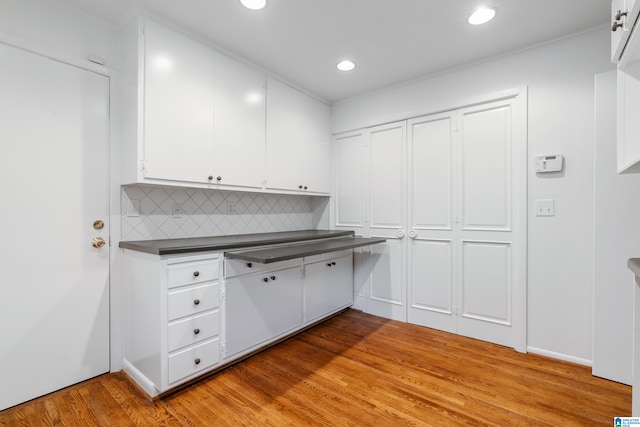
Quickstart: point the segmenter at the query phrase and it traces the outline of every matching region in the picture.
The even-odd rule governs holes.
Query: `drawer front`
[[[219,311],[210,312],[168,324],[168,353],[177,349],[189,346],[216,336],[219,334]]]
[[[213,259],[211,260],[207,260],[170,264],[168,267],[168,287],[171,288],[204,282],[217,280],[219,277],[219,259]]]
[[[220,359],[219,344],[219,338],[215,339],[175,353],[169,356],[168,367],[168,380],[170,384],[204,370],[218,363]]]
[[[285,261],[267,264],[263,264],[236,259],[224,259],[224,277],[227,278],[265,271],[268,270],[275,270],[288,267],[289,266],[299,264],[301,259]]]
[[[217,308],[219,304],[219,283],[213,283],[170,292],[168,296],[168,321],[191,315]]]
[[[314,263],[342,257],[344,256],[348,256],[352,253],[352,249],[343,250],[337,251],[306,257],[304,259],[305,264]]]

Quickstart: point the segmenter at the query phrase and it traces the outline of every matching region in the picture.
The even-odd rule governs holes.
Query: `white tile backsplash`
[[[122,240],[142,240],[196,237],[312,229],[329,229],[329,198],[300,195],[285,195],[182,188],[129,185],[121,188]],[[127,207],[130,200],[140,200],[139,216],[127,216]],[[173,216],[174,203],[182,204],[183,211],[179,219]],[[228,214],[228,204],[233,204],[233,214]]]

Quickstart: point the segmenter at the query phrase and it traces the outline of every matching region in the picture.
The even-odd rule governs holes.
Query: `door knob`
[[[104,222],[101,220],[97,220],[93,222],[93,228],[96,230],[100,230],[104,228]]]
[[[412,229],[409,233],[409,237],[412,239],[415,239],[417,237],[417,233],[413,230]]]
[[[106,243],[104,239],[100,237],[97,237],[92,240],[92,245],[93,247],[98,249],[103,247]]]
[[[404,231],[400,230],[398,230],[396,234],[397,237],[401,239],[404,238]]]

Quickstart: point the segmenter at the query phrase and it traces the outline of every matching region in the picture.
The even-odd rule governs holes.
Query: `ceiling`
[[[333,102],[472,63],[583,31],[608,25],[610,0],[287,0],[269,0],[266,8],[260,11],[252,11],[241,6],[239,0],[59,0],[118,26],[133,8],[141,8],[211,40],[217,46],[244,58],[329,102]],[[497,8],[496,18],[483,26],[471,26],[465,21],[473,10],[480,5]],[[336,70],[335,65],[347,57],[358,65],[354,71],[347,73]]]

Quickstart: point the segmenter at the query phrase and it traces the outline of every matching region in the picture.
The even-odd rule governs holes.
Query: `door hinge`
[[[220,347],[220,355],[221,359],[224,359],[226,356],[226,344],[222,343]]]
[[[220,291],[220,300],[222,301],[226,299],[226,289],[224,288],[223,287]]]
[[[454,214],[454,219],[453,217],[454,223],[459,224],[461,222],[460,218],[460,214]]]
[[[140,161],[140,171],[145,172],[148,170],[148,161],[144,160],[142,161]]]

